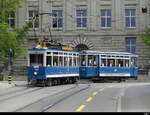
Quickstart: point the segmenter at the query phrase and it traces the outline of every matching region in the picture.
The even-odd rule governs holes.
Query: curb
[[[12,83],[13,84],[9,84],[5,82],[0,82],[0,89],[3,89],[12,88],[16,86],[16,84]]]

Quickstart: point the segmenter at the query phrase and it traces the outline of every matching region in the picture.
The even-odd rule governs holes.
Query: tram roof
[[[54,49],[28,49],[28,51],[33,52],[50,52],[48,51],[57,52],[62,52],[75,53],[79,53],[77,51],[73,51],[72,49],[72,51],[68,50],[64,50]]]
[[[132,53],[124,52],[114,52],[104,51],[100,51],[88,50],[84,50],[86,51],[82,51],[81,54],[85,54],[83,53],[90,54],[96,54],[109,55],[121,55],[134,56],[138,57],[138,55]]]

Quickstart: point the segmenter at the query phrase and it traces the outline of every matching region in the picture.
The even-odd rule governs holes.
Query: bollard
[[[12,76],[10,74],[8,77],[8,84],[11,84],[12,78]]]

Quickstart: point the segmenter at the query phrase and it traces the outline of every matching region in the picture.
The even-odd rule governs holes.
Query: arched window
[[[87,46],[84,44],[80,44],[78,45],[74,48],[78,51],[88,50],[89,49],[88,46]]]

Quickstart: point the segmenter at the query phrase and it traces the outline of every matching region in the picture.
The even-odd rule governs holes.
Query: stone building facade
[[[20,27],[27,21],[37,14],[36,21],[34,22],[30,32],[30,38],[25,44],[26,47],[31,48],[33,47],[36,40],[44,39],[44,37],[56,40],[62,43],[78,48],[79,50],[84,49],[89,49],[107,51],[126,51],[134,53],[139,55],[139,66],[148,66],[150,60],[147,56],[150,52],[147,46],[143,42],[139,35],[143,32],[146,27],[149,27],[150,23],[150,0],[27,0],[22,6],[22,7],[17,10],[15,17],[15,26]],[[15,63],[16,67],[20,68],[21,67],[25,67],[27,62],[26,60],[26,56],[21,56]]]

